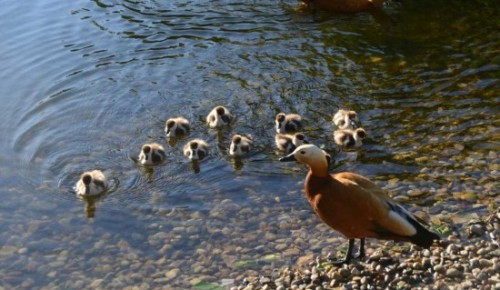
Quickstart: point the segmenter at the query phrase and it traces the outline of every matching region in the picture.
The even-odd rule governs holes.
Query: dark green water
[[[224,279],[238,279],[255,270],[271,272],[272,268],[293,264],[300,256],[325,254],[341,246],[337,236],[313,215],[302,193],[302,181],[307,169],[295,164],[280,164],[274,146],[273,119],[278,111],[300,113],[306,121],[305,132],[312,141],[333,153],[331,116],[339,108],[356,109],[370,138],[359,152],[339,153],[334,171],[350,170],[366,175],[392,192],[409,210],[429,212],[450,225],[464,214],[482,215],[498,202],[499,183],[500,63],[500,12],[496,1],[416,1],[388,2],[380,12],[345,15],[295,11],[296,1],[150,1],[4,1],[0,15],[1,30],[0,111],[0,288],[108,289],[135,286],[142,288],[204,286],[203,282],[218,284]],[[82,171],[95,168],[103,169],[116,185],[111,192],[102,198],[89,203],[77,198],[71,189]],[[132,162],[142,144],[153,140],[166,146],[168,156],[166,164],[147,171]],[[183,143],[193,137],[205,138],[211,145],[211,157],[200,164],[199,173],[181,154]],[[232,133],[251,134],[255,140],[255,153],[238,164],[226,154]],[[212,107],[224,103],[237,117],[232,127],[219,133],[206,127],[203,120]],[[193,129],[189,137],[168,145],[163,134],[164,121],[179,114],[191,120]]]

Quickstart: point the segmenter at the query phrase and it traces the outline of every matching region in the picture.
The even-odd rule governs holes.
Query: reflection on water
[[[299,256],[332,252],[331,237],[337,236],[314,217],[301,192],[305,168],[295,164],[280,164],[274,143],[274,116],[280,111],[301,113],[305,121],[305,134],[334,157],[333,170],[353,170],[377,180],[411,209],[423,209],[442,214],[455,214],[478,204],[487,205],[497,198],[498,163],[499,41],[494,1],[473,1],[457,4],[440,1],[419,1],[389,2],[380,13],[347,15],[294,11],[295,2],[202,1],[84,1],[29,3],[10,3],[0,11],[3,27],[0,48],[5,70],[0,71],[0,152],[0,189],[3,201],[0,207],[0,272],[4,288],[98,288],[122,288],[127,285],[187,287],[201,281],[218,282],[224,278],[236,278],[253,269],[265,270],[294,263]],[[333,143],[331,117],[338,108],[356,109],[369,136],[361,150],[338,153]],[[82,171],[99,168],[116,181],[114,189],[95,199],[78,199],[71,190]],[[153,141],[164,145],[168,154],[165,164],[153,167],[138,166],[132,159],[137,157],[142,144]],[[204,122],[209,111],[218,104],[225,104],[237,118],[229,129],[209,130]],[[167,141],[164,131],[165,119],[182,115],[190,120],[193,128],[188,136]],[[205,139],[210,145],[210,156],[201,162],[190,162],[181,154],[185,142],[195,138]],[[232,134],[252,135],[254,152],[244,159],[234,159],[227,155]]]

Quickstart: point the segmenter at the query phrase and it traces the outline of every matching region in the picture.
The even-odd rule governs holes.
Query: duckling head
[[[293,161],[297,161],[308,166],[310,169],[313,175],[323,177],[328,175],[328,168],[329,160],[327,156],[323,150],[316,146],[312,144],[305,144],[298,147],[290,154],[284,157],[279,159],[279,161],[284,162]]]
[[[105,175],[99,170],[85,172],[81,175],[80,179],[77,183],[75,188],[78,195],[82,196],[97,195],[101,193],[106,190],[107,186],[106,179]]]
[[[309,144],[309,141],[308,141],[303,133],[295,133],[293,137],[293,145],[295,145],[297,147],[304,144]]]
[[[366,136],[366,131],[362,128],[357,128],[354,132],[354,136],[356,139],[360,139],[361,140],[365,139],[367,135]]]
[[[281,129],[284,124],[286,116],[284,113],[278,113],[276,116],[275,120],[276,126],[276,131],[279,133],[281,133],[282,130]]]
[[[175,135],[175,129],[172,128],[176,125],[176,123],[175,121],[170,119],[166,123],[166,128],[165,130],[167,137],[171,137],[171,136]]]
[[[191,160],[201,160],[205,158],[207,154],[207,149],[205,145],[198,142],[198,141],[195,140],[190,142],[185,146],[184,153],[184,155],[190,159]]]
[[[139,155],[139,162],[144,165],[148,165],[159,164],[165,159],[166,155],[164,150],[162,146],[158,144],[154,143],[152,144],[144,144],[141,149],[141,153]]]
[[[223,106],[216,106],[211,112],[208,116],[207,119],[207,123],[208,123],[210,127],[214,128],[229,124],[231,120],[231,115],[228,109]]]
[[[231,142],[229,154],[233,156],[240,156],[249,153],[250,149],[251,139],[244,137],[240,135],[234,135]]]

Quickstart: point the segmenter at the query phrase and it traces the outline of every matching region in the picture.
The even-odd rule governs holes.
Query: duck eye
[[[343,126],[345,123],[344,119],[343,121],[342,119],[339,123],[340,126]]]
[[[303,151],[300,151],[301,154],[305,154],[307,152]]]

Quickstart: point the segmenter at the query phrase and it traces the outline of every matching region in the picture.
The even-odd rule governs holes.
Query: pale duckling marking
[[[348,129],[338,130],[334,131],[334,140],[336,144],[344,148],[357,148],[361,147],[363,143],[362,142],[366,137],[366,131],[362,128],[358,128],[354,130],[346,130]]]
[[[245,155],[249,153],[252,142],[250,138],[240,135],[234,135],[231,142],[230,147],[229,154],[232,156],[241,156]]]
[[[201,160],[205,158],[208,154],[208,144],[204,141],[200,139],[194,139],[187,143],[184,147],[183,151],[185,156],[191,160],[195,161],[196,160]]]
[[[279,133],[288,133],[297,131],[301,129],[302,127],[302,119],[300,115],[296,114],[286,114],[281,112],[277,114],[275,120],[276,128],[276,132]]]
[[[150,144],[144,144],[141,149],[141,153],[139,155],[139,162],[144,165],[154,165],[159,164],[165,160],[166,156],[165,150],[164,149],[162,145],[156,143],[152,143]]]
[[[368,179],[355,173],[345,172],[330,175],[328,171],[328,162],[323,151],[319,148],[311,144],[307,144],[298,147],[289,155],[280,159],[280,161],[297,161],[306,165],[310,168],[305,181],[305,194],[312,208],[322,221],[334,229],[340,232],[349,239],[349,246],[344,260],[339,261],[335,263],[348,263],[353,257],[352,252],[355,239],[361,239],[359,258],[364,257],[364,238],[371,238],[410,242],[425,248],[429,248],[435,240],[441,239],[438,235],[426,229],[419,220],[401,206],[389,198],[384,190]]]
[[[102,171],[98,170],[92,170],[94,171],[89,171],[82,173],[80,178],[76,184],[75,188],[76,190],[76,195],[87,196],[97,195],[105,191],[108,187],[106,176],[104,175]]]
[[[305,144],[309,144],[309,141],[308,141],[303,133],[296,133],[292,135],[286,134],[276,134],[275,138],[275,142],[278,149],[285,152],[286,154],[290,154],[292,152],[299,146]]]
[[[334,115],[334,116],[332,120],[338,129],[348,129],[352,130],[356,128],[357,128],[359,121],[358,114],[354,111],[349,111],[341,109]]]
[[[222,106],[217,106],[209,113],[206,119],[207,122],[211,128],[216,128],[224,126],[229,124],[231,120],[232,117],[230,112],[226,107]]]
[[[189,132],[190,128],[189,121],[186,119],[182,117],[177,117],[179,118],[171,118],[166,121],[165,132],[167,137],[175,137],[186,134]]]

